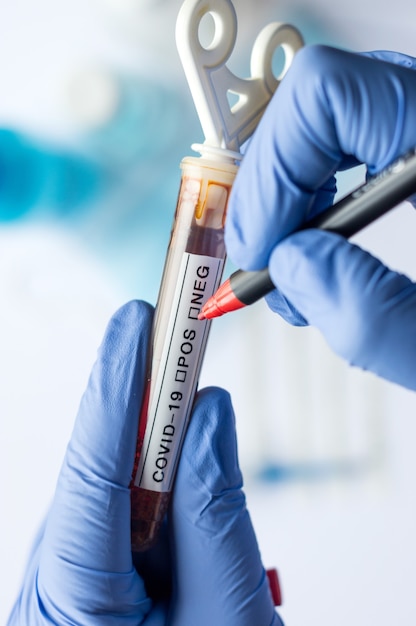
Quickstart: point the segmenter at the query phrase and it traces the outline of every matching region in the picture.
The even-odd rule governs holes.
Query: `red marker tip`
[[[247,305],[238,299],[233,290],[231,284],[230,279],[227,279],[219,288],[213,296],[209,298],[207,302],[203,306],[198,316],[199,320],[210,319],[222,316],[226,313],[239,309]]]
[[[224,312],[218,305],[216,294],[214,294],[203,306],[198,316],[198,320],[210,319],[221,316]]]

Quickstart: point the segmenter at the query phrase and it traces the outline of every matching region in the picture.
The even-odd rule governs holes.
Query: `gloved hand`
[[[227,393],[219,389],[207,389],[198,394],[179,467],[167,531],[151,551],[138,556],[135,570],[130,547],[130,496],[128,487],[132,472],[139,410],[145,377],[146,357],[152,314],[151,306],[132,301],[115,315],[109,325],[81,405],[59,478],[54,499],[44,527],[40,532],[29,561],[22,589],[8,622],[9,626],[77,625],[82,626],[161,625],[276,626],[282,623],[275,612],[241,486],[242,480],[237,457],[233,410]]]
[[[416,59],[396,53],[380,52],[359,55],[322,46],[311,46],[299,51],[264,115],[248,147],[231,195],[226,227],[227,254],[243,270],[257,270],[268,266],[277,290],[268,296],[269,305],[289,322],[299,325],[310,324],[319,328],[332,349],[349,362],[412,389],[416,389],[416,287],[407,277],[391,271],[371,255],[334,234],[313,230],[292,234],[304,221],[331,205],[336,190],[334,172],[362,163],[367,164],[369,174],[373,174],[416,145]]]

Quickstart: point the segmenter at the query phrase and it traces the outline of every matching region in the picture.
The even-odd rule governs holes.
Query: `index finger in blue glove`
[[[378,171],[415,144],[416,113],[416,75],[412,68],[361,55],[322,46],[310,46],[299,51],[265,113],[247,150],[231,194],[226,226],[226,243],[229,256],[241,268],[247,270],[261,269],[267,266],[274,246],[310,216],[319,190],[326,185],[336,171],[352,161],[367,164],[370,173]]]
[[[38,579],[38,593],[46,613],[56,624],[65,618],[72,623],[93,624],[138,624],[138,615],[144,615],[150,610],[150,603],[141,580],[133,567],[130,540],[130,497],[129,486],[135,450],[139,411],[145,378],[146,358],[152,314],[152,308],[144,303],[132,302],[120,309],[110,322],[86,391],[82,399],[74,429],[59,478],[53,503],[48,518],[41,550]],[[91,616],[91,621],[86,622],[86,616]]]

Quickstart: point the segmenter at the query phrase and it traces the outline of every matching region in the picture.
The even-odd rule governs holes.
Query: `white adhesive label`
[[[191,409],[209,329],[209,322],[205,320],[198,320],[198,315],[204,303],[218,288],[224,262],[222,259],[185,253],[182,260],[160,365],[157,378],[151,391],[151,401],[143,446],[135,479],[135,486],[160,492],[171,490],[180,451]]]

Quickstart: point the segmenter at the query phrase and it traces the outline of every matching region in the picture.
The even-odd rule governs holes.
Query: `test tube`
[[[224,227],[227,205],[231,189],[238,167],[235,160],[240,155],[217,150],[213,154],[202,152],[202,157],[186,157],[181,163],[182,174],[177,205],[156,308],[152,337],[152,343],[146,388],[139,418],[139,426],[131,487],[131,528],[132,550],[136,552],[146,550],[154,544],[168,507],[182,445],[191,412],[210,327],[210,320],[198,320],[198,315],[205,301],[214,294],[221,280],[225,260]]]

